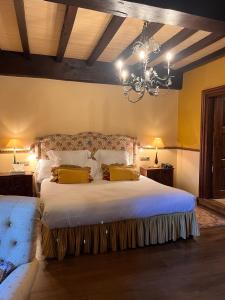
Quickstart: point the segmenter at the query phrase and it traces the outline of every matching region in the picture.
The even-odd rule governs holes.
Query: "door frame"
[[[200,159],[199,182],[199,198],[204,199],[209,199],[213,197],[212,182],[212,173],[213,151],[213,138],[214,116],[214,107],[215,97],[220,96],[225,94],[225,85],[214,88],[205,90],[202,91],[201,110],[201,121],[200,144]]]

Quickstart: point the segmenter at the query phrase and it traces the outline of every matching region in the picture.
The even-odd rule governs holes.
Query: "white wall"
[[[199,164],[200,152],[195,151],[181,150],[177,150],[177,187],[178,187],[192,193],[197,196],[198,196],[199,180]]]
[[[0,172],[8,172],[12,170],[13,157],[13,153],[1,153],[0,156]],[[32,171],[34,170],[36,165],[36,161],[32,160],[32,161],[29,159],[31,155],[30,153],[17,153],[16,155],[16,159],[17,161],[22,163],[22,162],[26,164],[25,169],[25,171]]]

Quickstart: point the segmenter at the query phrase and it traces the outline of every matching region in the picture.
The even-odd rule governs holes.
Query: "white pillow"
[[[93,179],[97,179],[96,178],[98,174],[98,165],[97,161],[96,161],[92,159],[88,159],[85,165],[85,167],[90,167],[91,169],[90,175],[91,175]]]
[[[51,150],[47,152],[47,154],[50,160],[53,161],[57,165],[67,164],[68,165],[75,165],[83,167],[87,161],[91,156],[91,152],[87,150],[66,151],[59,151]]]
[[[54,161],[42,159],[41,158],[38,162],[36,169],[37,182],[40,183],[45,179],[51,177],[51,170],[53,166],[54,168]]]
[[[127,151],[119,150],[96,150],[98,151],[94,154],[94,158],[101,164],[113,164],[115,163],[129,165],[129,154]]]

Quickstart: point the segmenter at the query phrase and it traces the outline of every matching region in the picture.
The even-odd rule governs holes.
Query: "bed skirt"
[[[46,258],[58,258],[58,260],[62,260],[67,255],[71,255],[78,256],[82,253],[91,253],[93,254],[104,253],[108,251],[113,251],[124,250],[130,248],[134,248],[148,246],[152,244],[162,244],[171,241],[175,241],[180,238],[186,239],[191,236],[199,236],[199,231],[198,224],[196,219],[195,212],[188,212],[184,213],[180,213],[156,216],[140,219],[133,219],[109,223],[92,225],[88,225],[71,228],[49,229],[43,225],[42,232],[42,243],[43,253]]]

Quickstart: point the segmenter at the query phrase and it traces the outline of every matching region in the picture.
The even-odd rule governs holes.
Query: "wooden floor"
[[[54,261],[48,262],[46,266],[40,270],[32,293],[31,300],[65,300],[69,299],[80,300],[118,300],[123,299],[128,300],[141,299],[160,300],[164,299],[183,300],[189,299],[194,300],[214,300],[225,299],[225,227],[219,227],[202,230],[201,237],[195,240],[181,241],[164,245],[153,246],[145,248],[94,256],[89,255],[66,259],[61,263]]]
[[[215,212],[220,214],[224,216],[225,216],[225,201],[221,199],[199,199],[198,202],[200,206],[207,208],[214,211]]]

